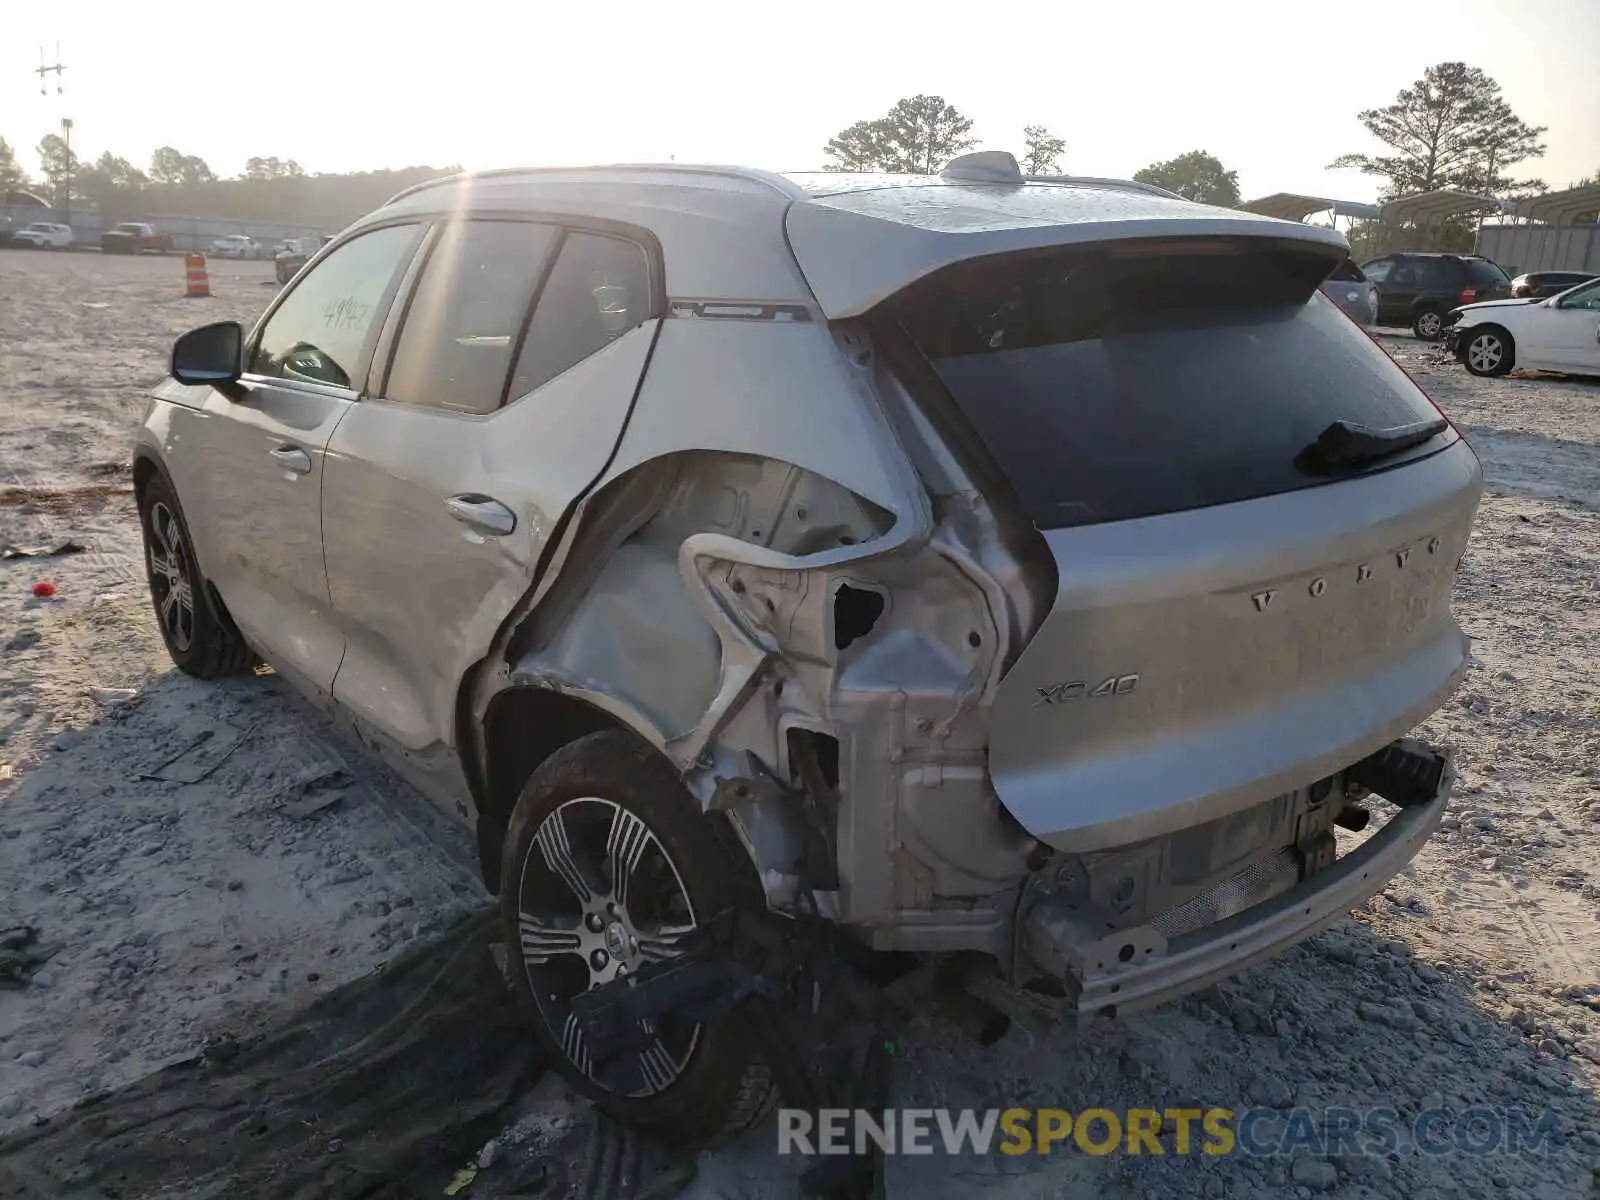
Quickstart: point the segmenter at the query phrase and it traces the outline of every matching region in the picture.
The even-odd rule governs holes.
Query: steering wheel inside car
[[[311,343],[299,342],[289,348],[278,361],[284,377],[292,378],[344,387],[349,387],[351,383],[349,376],[329,355]]]

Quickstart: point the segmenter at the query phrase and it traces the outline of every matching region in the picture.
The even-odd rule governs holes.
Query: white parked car
[[[1514,367],[1587,375],[1600,376],[1600,278],[1546,299],[1505,299],[1461,306],[1451,314],[1455,322],[1447,331],[1446,344],[1473,375],[1502,376]]]
[[[261,250],[260,245],[254,238],[240,234],[223,236],[210,242],[210,253],[217,257],[236,258],[259,258]]]
[[[64,224],[45,222],[33,222],[15,231],[11,240],[13,245],[39,249],[64,249],[71,246],[73,239],[73,232],[70,226]]]

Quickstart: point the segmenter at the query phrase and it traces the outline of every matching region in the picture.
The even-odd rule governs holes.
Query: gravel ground
[[[0,1134],[298,1009],[313,996],[374,969],[411,940],[483,902],[469,846],[420,799],[345,743],[271,675],[205,686],[170,671],[149,612],[127,470],[131,432],[175,334],[207,320],[253,317],[273,294],[266,264],[212,264],[212,300],[184,300],[182,261],[0,251],[0,542],[39,548],[73,538],[83,553],[0,562],[0,924],[36,926],[47,959],[26,989],[0,991]],[[1461,749],[1461,782],[1444,830],[1379,899],[1283,958],[1180,1004],[1079,1034],[1027,1017],[998,1045],[982,1048],[930,1009],[904,1040],[895,1086],[899,1105],[1138,1107],[1394,1108],[1404,1122],[1422,1109],[1551,1111],[1553,1135],[1542,1155],[1417,1155],[1404,1140],[1390,1156],[1096,1155],[892,1159],[886,1172],[889,1196],[1107,1196],[1575,1197],[1594,1195],[1600,1162],[1600,867],[1592,850],[1600,815],[1600,384],[1550,378],[1477,380],[1408,337],[1384,342],[1467,434],[1485,463],[1490,485],[1457,589],[1458,613],[1475,642],[1469,680],[1421,732]],[[793,1195],[793,1177],[765,1134],[703,1160],[696,1196]],[[542,1118],[533,1109],[504,1140],[508,1160]],[[544,1087],[534,1109],[565,1103]]]

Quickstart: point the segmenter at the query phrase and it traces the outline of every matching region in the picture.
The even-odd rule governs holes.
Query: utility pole
[[[49,94],[46,84],[46,77],[53,73],[56,77],[56,90],[58,95],[63,93],[63,73],[65,68],[60,59],[59,42],[56,46],[56,63],[46,65],[44,48],[40,46],[40,57],[41,65],[33,72],[39,76],[41,97]]]
[[[65,66],[61,59],[59,42],[55,48],[55,61],[47,64],[44,48],[40,46],[40,67],[33,72],[39,76],[41,96],[48,96],[47,77],[53,73],[55,77],[57,95],[64,95],[64,76]],[[63,223],[71,225],[71,132],[74,124],[70,118],[62,117],[60,123],[62,138],[66,148],[66,166],[68,173],[59,200],[63,213]]]
[[[63,224],[71,225],[72,156],[71,145],[71,132],[74,124],[70,118],[62,117],[61,122],[62,137],[65,147],[68,175],[62,191]]]

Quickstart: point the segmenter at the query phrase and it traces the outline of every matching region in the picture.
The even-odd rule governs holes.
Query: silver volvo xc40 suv
[[[759,1119],[772,1093],[760,1056],[725,1023],[663,1018],[627,1053],[598,1061],[574,1001],[679,956],[698,928],[728,910],[827,921],[871,949],[984,952],[1011,981],[1052,980],[1077,1014],[1127,1012],[1183,994],[1293,944],[1373,892],[1415,855],[1442,815],[1452,776],[1448,752],[1405,738],[1457,683],[1468,656],[1449,598],[1482,487],[1475,454],[1412,381],[1317,289],[1348,251],[1334,232],[1201,205],[1119,180],[1024,178],[1008,155],[974,154],[931,177],[779,174],[671,165],[512,171],[443,180],[404,192],[322,248],[250,330],[218,323],[180,338],[137,438],[136,477],[155,611],[176,665],[205,678],[270,663],[442,807],[475,827],[486,884],[502,898],[510,974],[546,1050],[576,1084],[627,1120],[702,1138]]]

